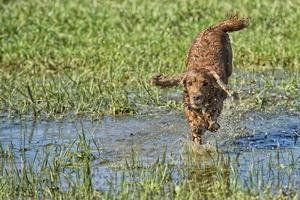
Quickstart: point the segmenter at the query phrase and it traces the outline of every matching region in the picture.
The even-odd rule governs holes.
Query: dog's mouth
[[[191,98],[190,99],[190,107],[195,110],[198,110],[203,108],[204,104],[204,99],[203,95],[196,95]]]
[[[199,110],[203,108],[203,104],[199,102],[191,102],[190,104],[190,108],[194,110]]]

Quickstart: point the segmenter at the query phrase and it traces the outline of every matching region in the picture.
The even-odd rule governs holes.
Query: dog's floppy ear
[[[237,97],[238,94],[234,91],[227,87],[227,85],[222,81],[220,77],[216,72],[212,71],[209,74],[212,76],[220,88],[226,92],[229,96]]]
[[[162,87],[170,87],[182,85],[185,79],[185,72],[184,74],[168,75],[164,75],[160,74],[153,77],[152,78],[150,81],[151,84],[154,85]]]

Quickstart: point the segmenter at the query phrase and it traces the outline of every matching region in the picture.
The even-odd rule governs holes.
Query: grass
[[[95,150],[97,145],[93,139],[86,139],[82,131],[75,139],[66,144],[41,147],[31,158],[26,157],[26,151],[13,151],[11,146],[0,147],[0,199],[67,199],[71,198],[86,199],[190,199],[298,199],[299,195],[295,190],[292,179],[297,170],[297,163],[299,158],[295,158],[290,154],[286,159],[286,163],[282,162],[281,157],[283,153],[279,150],[273,155],[279,160],[270,157],[267,169],[263,170],[259,160],[253,162],[246,173],[238,171],[239,157],[230,157],[225,153],[217,151],[205,151],[201,153],[193,151],[190,145],[185,145],[185,152],[179,160],[167,161],[166,155],[162,155],[157,161],[149,165],[142,163],[138,158],[136,152],[132,151],[131,159],[118,166],[111,166],[110,171],[111,175],[104,184],[96,185],[98,177],[93,175],[93,171],[101,167],[101,152]],[[285,182],[277,182],[277,178],[281,179],[287,175],[287,187]],[[273,179],[264,179],[272,174]],[[244,177],[240,178],[243,173]]]
[[[257,94],[262,88],[255,91],[256,99],[250,102],[254,109],[260,109],[265,99],[272,99],[267,95],[271,86],[268,78],[273,76],[272,72],[278,69],[298,74],[299,70],[299,54],[300,46],[296,39],[300,37],[298,29],[300,13],[297,2],[292,0],[287,2],[237,0],[233,1],[181,1],[146,1],[142,0],[110,1],[98,1],[94,0],[80,1],[65,1],[61,0],[47,1],[30,0],[26,1],[20,1],[0,0],[0,80],[1,84],[0,93],[0,112],[7,112],[14,116],[22,116],[30,113],[36,118],[59,118],[69,115],[73,116],[84,115],[90,117],[96,117],[106,114],[131,114],[138,113],[144,109],[155,107],[179,108],[181,103],[162,97],[163,92],[150,86],[148,81],[151,76],[158,73],[178,73],[184,71],[184,63],[186,51],[192,39],[200,30],[221,19],[229,13],[238,11],[244,16],[250,16],[251,24],[249,28],[240,32],[231,34],[236,70],[259,73],[266,72],[267,76],[263,78],[263,94]],[[294,95],[299,85],[297,74],[291,77],[285,76],[277,88],[279,92],[292,101],[291,105],[289,100],[283,105],[293,107],[298,95]],[[238,88],[240,83],[248,79],[233,75],[232,85]]]

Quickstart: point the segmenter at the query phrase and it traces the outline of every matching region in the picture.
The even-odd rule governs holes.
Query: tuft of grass
[[[88,0],[83,2],[78,0],[70,1],[55,0],[51,1],[39,0],[17,1],[1,0],[0,5],[0,83],[0,111],[9,113],[14,116],[32,113],[35,118],[58,118],[68,115],[76,116],[81,115],[95,117],[105,114],[133,114],[148,106],[180,107],[180,102],[173,102],[169,99],[162,98],[162,91],[149,86],[148,80],[153,74],[162,73],[178,73],[184,71],[184,61],[187,48],[195,35],[204,28],[221,19],[231,12],[239,11],[243,16],[249,16],[251,23],[250,27],[243,31],[231,34],[235,67],[243,71],[270,72],[279,69],[298,73],[300,44],[296,41],[300,36],[298,31],[300,14],[297,0],[291,0],[287,2],[237,0],[220,2],[216,0],[208,1],[149,1],[141,0],[107,1]],[[284,94],[290,94],[286,90],[296,91],[299,85],[294,83],[294,78],[283,79]],[[258,94],[257,103],[262,108],[265,102],[263,94]],[[243,76],[237,83],[244,81]]]

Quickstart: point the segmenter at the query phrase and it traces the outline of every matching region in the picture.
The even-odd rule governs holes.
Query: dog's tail
[[[221,30],[225,32],[229,32],[238,31],[245,28],[249,25],[249,19],[247,18],[243,18],[239,19],[238,14],[233,14],[235,15],[232,15],[220,22],[212,26],[211,28],[216,29],[217,29]]]

